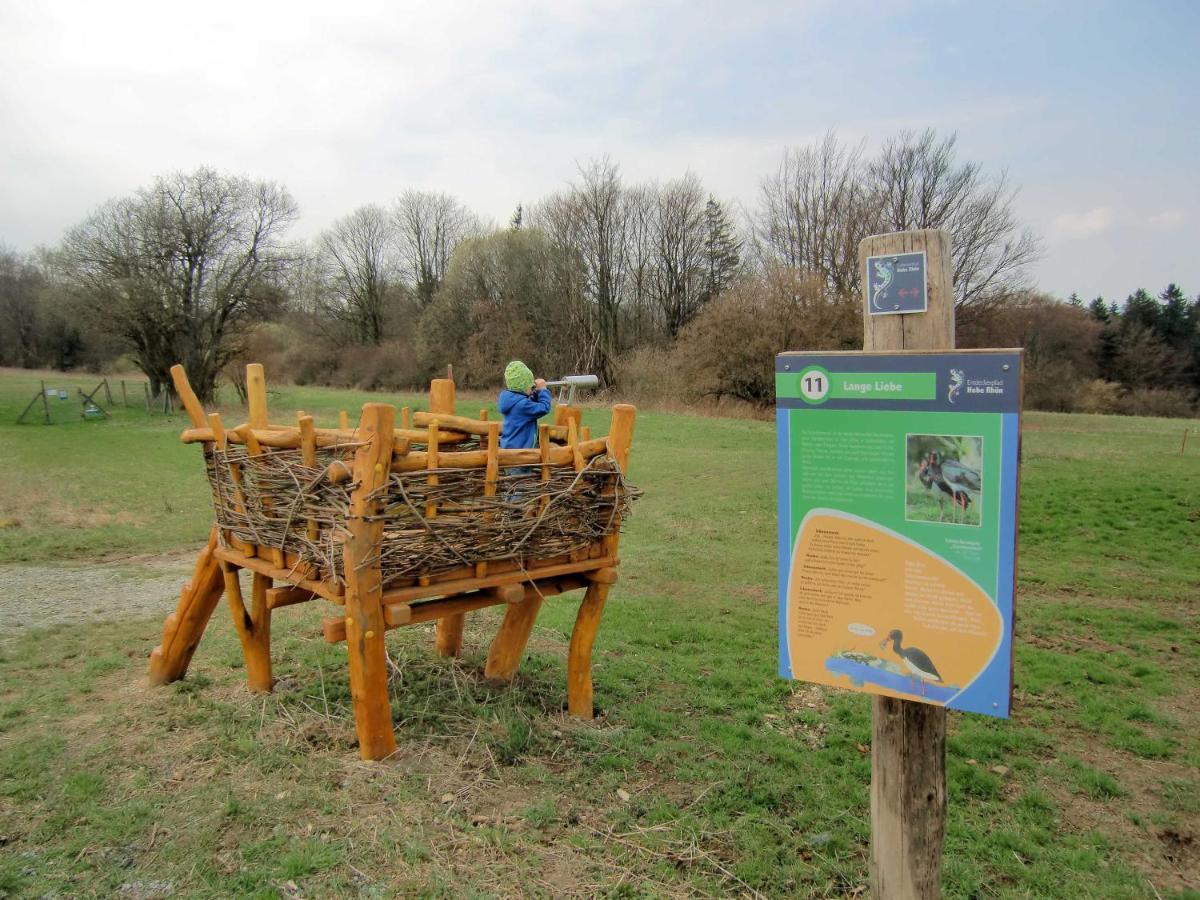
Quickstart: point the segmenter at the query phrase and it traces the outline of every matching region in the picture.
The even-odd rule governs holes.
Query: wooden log
[[[636,420],[636,408],[627,404],[617,404],[613,410],[607,449],[608,454],[620,468],[623,474],[628,473],[629,457]],[[613,532],[604,538],[605,554],[615,556],[618,552],[620,532],[620,518],[615,518],[613,525]]]
[[[240,513],[245,513],[246,507],[246,500],[242,489],[243,479],[240,465],[236,463],[227,463],[234,489],[235,508]],[[224,429],[219,413],[211,413],[208,417],[210,427],[214,440],[214,444],[218,450],[224,452],[228,445],[228,434]],[[249,557],[257,556],[257,547],[252,543],[245,542],[230,533],[229,542],[232,547]]]
[[[278,567],[266,559],[253,557],[234,549],[218,547],[214,554],[220,559],[242,568],[246,568],[269,576],[276,581],[282,581],[308,590],[338,604],[344,603],[344,596],[341,589],[338,585],[306,578],[300,572]]]
[[[257,363],[251,363],[246,366],[246,387],[248,410],[248,423],[251,429],[267,429],[269,416],[268,410],[267,391],[263,366]]]
[[[481,468],[487,465],[487,452],[483,450],[442,452],[438,455],[441,468]],[[501,468],[542,465],[541,452],[539,448],[523,449],[503,449],[498,452],[498,463]],[[424,471],[428,467],[426,454],[421,451],[410,451],[406,456],[394,458],[391,471],[398,472]],[[578,444],[578,449],[585,460],[605,453],[607,449],[607,438],[596,438],[589,442]],[[549,465],[564,465],[573,464],[575,455],[571,448],[550,446],[548,452]]]
[[[317,465],[316,451],[317,447],[313,418],[307,415],[300,415],[298,422],[298,429],[300,436],[301,461],[304,466],[311,469],[315,469]],[[314,542],[318,540],[319,534],[319,527],[316,521],[310,518],[306,522],[306,533],[309,540]]]
[[[185,587],[176,610],[166,618],[161,644],[152,651],[149,664],[149,679],[152,684],[165,684],[177,680],[186,674],[190,661],[224,589],[224,583],[217,556],[217,531],[215,527],[210,531],[208,542],[197,557],[192,579]]]
[[[298,428],[283,426],[272,426],[266,429],[251,429],[247,426],[234,437],[234,443],[244,443],[245,438],[240,435],[248,431],[261,446],[283,449],[297,449],[301,447],[303,438]],[[349,450],[357,446],[358,440],[353,430],[314,428],[313,433],[317,448],[324,448],[344,446]],[[424,442],[425,432],[408,432],[396,431],[393,452],[400,455],[406,454],[412,441]],[[212,437],[207,428],[190,428],[181,432],[180,438],[183,443],[193,443],[211,441]],[[466,436],[451,434],[450,438],[461,439]],[[446,443],[448,438],[444,435],[441,443]]]
[[[411,624],[418,624],[439,619],[451,614],[463,614],[477,610],[507,603],[502,595],[493,590],[480,590],[412,604],[392,604],[384,606],[384,614],[388,629]],[[580,576],[573,575],[541,580],[524,586],[524,597],[520,604],[509,604],[519,606],[563,593],[585,588],[589,582]],[[325,640],[334,643],[345,640],[345,619],[341,617],[327,617],[323,622],[323,633]]]
[[[428,417],[437,421],[447,417],[455,417],[457,424],[468,424],[475,428],[482,424],[455,415],[455,385],[452,379],[435,379],[431,381]],[[435,631],[435,647],[437,654],[444,657],[457,656],[461,653],[465,616],[458,612],[439,619]],[[447,464],[439,462],[437,446],[428,446],[426,463],[429,468],[429,456],[433,459],[433,467]],[[414,413],[414,424],[420,424],[422,413]],[[486,466],[487,451],[483,451],[481,465]],[[436,435],[436,426],[431,426],[431,435]],[[393,458],[393,471],[396,462]],[[458,454],[445,454],[449,456]]]
[[[483,578],[468,577],[433,583],[427,586],[418,585],[391,589],[384,592],[383,601],[385,605],[404,603],[435,596],[457,594],[472,590],[495,587],[506,584],[521,583],[566,575],[570,575],[617,565],[618,559],[605,557],[574,562],[569,561],[537,568],[522,568],[490,574]]]
[[[250,611],[246,610],[242,595],[237,567],[223,560],[221,564],[225,585],[225,592],[229,605],[232,619],[242,647],[246,668],[248,684],[251,690],[256,692],[269,693],[273,685],[269,645],[270,621],[270,608],[266,596],[271,584],[270,577],[260,573],[252,573],[252,606]]]
[[[602,582],[591,582],[578,611],[569,646],[567,663],[568,695],[568,711],[571,716],[588,719],[594,716],[592,671],[591,664],[592,650],[610,585]]]
[[[344,566],[346,585],[346,629],[352,697],[361,758],[378,761],[396,750],[388,690],[388,675],[384,639],[386,628],[382,606],[382,580],[379,551],[384,522],[374,518],[379,502],[370,496],[386,482],[393,443],[394,408],[387,404],[364,404],[358,431],[364,443],[355,453],[354,478],[357,486],[351,497],[347,527],[349,538],[344,545]]]
[[[266,595],[267,605],[271,610],[307,602],[314,600],[318,595],[308,589],[290,585],[282,587],[273,587],[267,590]]]
[[[607,567],[588,572],[586,574],[586,579],[591,582],[602,583],[612,585],[618,581],[618,570],[614,567]]]
[[[945,745],[946,712],[945,708],[891,697],[872,697],[872,754],[870,876],[873,896],[889,898],[936,898],[940,896],[941,853],[946,811]],[[941,230],[925,230],[868,237],[859,244],[859,268],[863,291],[864,350],[945,350],[954,348],[954,303],[951,263],[951,236]],[[928,309],[923,314],[870,315],[867,257],[923,250],[926,254]]]
[[[171,367],[170,372],[175,389],[193,426],[197,428],[203,428],[206,424],[207,419],[202,406],[190,384],[183,365],[177,364]]]
[[[485,497],[494,497],[497,491],[499,467],[499,441],[500,427],[499,423],[489,423],[489,427],[486,446],[486,459],[484,493]],[[486,576],[488,569],[488,563],[484,561],[476,564],[475,569],[476,578]],[[491,520],[493,514],[485,512],[485,520]]]
[[[523,602],[509,603],[500,627],[490,646],[485,668],[485,677],[491,680],[507,682],[514,677],[523,656],[538,614],[544,601],[544,593],[535,593],[531,596],[525,596],[526,591],[522,588]],[[520,589],[519,585],[511,586]]]
[[[238,427],[233,433],[241,435],[249,454],[256,457],[263,455],[263,450],[257,439],[255,431],[247,424]],[[265,556],[279,569],[287,568],[282,548],[278,547],[258,545],[256,549],[256,555]],[[258,501],[260,505],[264,516],[269,516],[273,509],[272,497],[260,492]]]
[[[437,475],[439,446],[438,431],[438,426],[435,421],[428,426],[427,448],[426,455],[427,469],[430,473],[426,480],[428,486],[436,486],[440,483]],[[426,519],[435,519],[437,515],[437,506],[436,502],[431,501],[426,503],[425,515]]]
[[[592,581],[578,611],[568,653],[568,711],[571,716],[591,719],[594,713],[591,667],[592,648],[611,584],[616,580],[615,564],[596,568],[605,570]],[[635,408],[625,403],[614,406],[607,449],[608,454],[625,474],[627,469],[636,416]],[[614,523],[614,531],[603,539],[605,557],[615,559],[619,548],[620,522],[618,518]]]
[[[538,425],[538,448],[540,468],[540,480],[543,484],[549,481],[552,456],[550,442],[550,428],[548,424],[543,423]],[[542,497],[542,509],[548,502],[548,497]],[[572,452],[572,461],[575,456]]]

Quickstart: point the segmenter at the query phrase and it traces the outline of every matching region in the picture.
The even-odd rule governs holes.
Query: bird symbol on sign
[[[890,640],[894,651],[900,658],[913,677],[915,690],[919,680],[921,696],[925,696],[925,684],[930,683],[944,684],[944,680],[928,655],[923,651],[914,647],[902,647],[903,634],[899,629],[892,629],[880,645],[880,649],[885,649]]]
[[[875,276],[879,280],[874,286],[871,303],[877,309],[884,309],[879,303],[881,297],[894,280],[894,260],[874,260]]]

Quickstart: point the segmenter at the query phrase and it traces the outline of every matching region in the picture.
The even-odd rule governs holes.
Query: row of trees
[[[628,183],[608,158],[583,165],[576,180],[495,226],[446,194],[413,191],[354,210],[307,243],[286,238],[299,213],[282,185],[202,170],[163,177],[133,195],[108,202],[67,233],[59,246],[30,257],[0,252],[0,364],[94,364],[123,351],[159,386],[174,361],[184,361],[200,394],[210,395],[220,376],[252,355],[299,379],[377,387],[416,386],[451,361],[467,386],[495,386],[504,361],[520,355],[544,372],[593,371],[624,392],[669,391],[678,399],[729,397],[753,403],[771,402],[771,356],[784,348],[840,349],[860,346],[857,247],[863,237],[885,231],[940,227],[954,233],[954,272],[961,338],[983,343],[1060,344],[1061,332],[1080,331],[1053,355],[1053,366],[1069,365],[1073,378],[1151,390],[1135,362],[1170,355],[1172,380],[1155,389],[1196,390],[1195,305],[1184,298],[1133,297],[1124,307],[1058,303],[1030,292],[1025,267],[1038,253],[1038,242],[1014,217],[1010,185],[957,156],[954,139],[928,132],[899,134],[873,156],[830,135],[808,147],[788,149],[751,208],[734,210],[712,195],[691,172],[666,182]]]

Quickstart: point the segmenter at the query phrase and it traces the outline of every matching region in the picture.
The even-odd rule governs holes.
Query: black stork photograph
[[[983,441],[979,436],[908,434],[907,439],[906,465],[907,481],[905,518],[909,521],[934,522],[954,525],[979,526],[981,522]]]

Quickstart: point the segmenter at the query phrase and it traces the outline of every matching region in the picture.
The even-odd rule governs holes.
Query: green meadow
[[[630,479],[645,491],[623,537],[621,574],[605,613],[594,656],[598,719],[584,723],[565,717],[565,651],[579,594],[548,600],[515,684],[494,689],[481,676],[498,612],[469,615],[462,659],[436,659],[426,626],[390,631],[392,711],[401,751],[385,765],[357,760],[344,647],[322,641],[319,620],[336,608],[311,604],[278,610],[272,627],[277,691],[263,698],[245,690],[239,645],[224,609],[219,609],[184,681],[161,689],[145,685],[145,663],[176,596],[163,594],[160,615],[122,615],[120,596],[105,598],[110,614],[89,623],[0,630],[0,896],[153,897],[864,896],[868,893],[870,698],[777,678],[774,424],[643,410],[635,433]],[[1028,413],[1023,438],[1015,710],[1009,721],[952,713],[947,748],[949,801],[942,881],[946,897],[1200,897],[1200,442],[1195,421]],[[61,424],[13,425],[43,375],[0,372],[0,579],[40,572],[37,589],[0,615],[56,619],[53,569],[121,563],[132,584],[153,558],[202,544],[211,519],[199,448],[178,441],[185,418],[117,407],[111,420],[82,420],[77,399],[60,402]],[[309,411],[327,425],[368,399],[418,405],[420,398],[282,386],[269,395],[273,411]],[[54,376],[47,385],[91,389],[99,379]],[[598,407],[584,415],[597,434],[607,430],[607,413]],[[231,393],[220,399],[227,424],[242,417]],[[492,400],[466,397],[458,411],[474,415]],[[1194,429],[1186,455],[1179,452],[1184,427]]]

